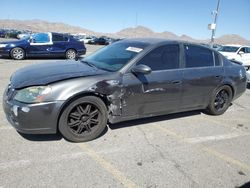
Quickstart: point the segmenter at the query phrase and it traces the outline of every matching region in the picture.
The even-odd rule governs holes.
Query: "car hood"
[[[30,86],[45,85],[55,82],[67,79],[80,77],[91,76],[107,73],[107,71],[106,71],[92,67],[79,61],[59,61],[57,62],[45,63],[33,65],[23,68],[17,71],[12,75],[11,80],[11,87],[18,89]]]

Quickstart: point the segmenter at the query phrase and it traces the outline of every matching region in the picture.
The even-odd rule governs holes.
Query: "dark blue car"
[[[7,57],[10,57],[14,59],[19,60],[30,57],[64,57],[68,59],[73,59],[80,55],[84,55],[86,53],[86,49],[83,43],[75,39],[71,36],[67,34],[51,33],[36,33],[27,38],[21,40],[8,42],[0,43],[0,55]]]

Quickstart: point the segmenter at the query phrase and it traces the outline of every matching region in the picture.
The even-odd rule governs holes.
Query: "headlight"
[[[9,44],[0,44],[0,48],[3,48],[7,46]]]
[[[35,103],[44,102],[45,97],[50,94],[52,90],[51,87],[47,86],[35,86],[33,87],[29,87],[18,91],[14,98],[15,100],[26,103]]]

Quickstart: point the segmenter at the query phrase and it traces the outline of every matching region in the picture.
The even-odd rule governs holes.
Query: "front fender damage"
[[[110,123],[118,122],[121,117],[122,113],[122,109],[124,101],[123,102],[125,91],[125,89],[121,83],[121,81],[119,80],[105,80],[100,82],[99,82],[88,89],[90,93],[95,93],[95,95],[99,96],[103,99],[106,104],[108,111],[108,118]]]

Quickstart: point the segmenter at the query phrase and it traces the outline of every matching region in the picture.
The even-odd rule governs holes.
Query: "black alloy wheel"
[[[92,140],[98,137],[104,130],[107,124],[107,109],[105,105],[101,99],[93,96],[87,96],[78,99],[70,103],[64,110],[59,120],[59,130],[64,137],[69,140],[75,142],[82,142]]]
[[[82,135],[87,134],[94,130],[97,125],[99,124],[100,120],[100,112],[98,108],[94,105],[89,103],[82,103],[77,105],[71,110],[71,111],[68,116],[67,124],[69,128],[72,132],[73,133],[77,135]]]
[[[220,90],[217,94],[214,101],[214,106],[217,111],[220,111],[224,109],[228,103],[229,97],[229,95],[226,90],[222,89],[224,90]]]
[[[229,107],[231,103],[232,99],[232,90],[229,86],[225,85],[223,86],[222,86],[215,91],[211,99],[209,106],[207,108],[207,112],[212,115],[220,115],[224,113]]]

